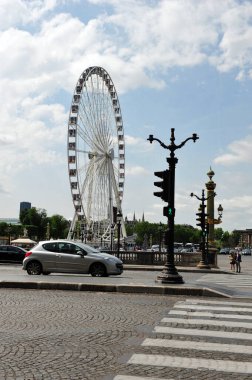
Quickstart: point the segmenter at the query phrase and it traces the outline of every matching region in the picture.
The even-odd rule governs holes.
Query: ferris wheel
[[[81,233],[85,232],[85,240],[94,242],[110,240],[114,229],[115,217],[115,211],[122,214],[121,204],[123,198],[125,175],[125,145],[123,124],[119,101],[114,84],[108,73],[102,67],[89,67],[80,76],[75,87],[70,110],[68,126],[68,143],[67,147],[68,157],[68,169],[72,198],[74,206],[74,214],[69,233],[68,238],[73,238],[73,231],[82,229]],[[121,224],[122,230],[122,237],[127,236],[122,218]]]

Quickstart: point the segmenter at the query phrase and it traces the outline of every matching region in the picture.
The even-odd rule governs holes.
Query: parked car
[[[196,252],[196,249],[193,247],[186,247],[188,248],[184,248],[179,252],[183,253]]]
[[[155,252],[159,252],[160,248],[160,246],[158,245],[152,245],[151,250],[149,251]]]
[[[220,249],[219,255],[220,254],[228,255],[230,252],[230,248],[224,248]]]
[[[23,263],[23,269],[26,270],[29,275],[38,275],[42,274],[47,275],[53,272],[67,273],[84,274],[90,274],[93,276],[98,276],[103,277],[111,275],[120,275],[123,271],[123,264],[121,260],[114,256],[100,251],[86,244],[63,240],[52,240],[48,241],[42,241],[26,253]]]
[[[11,245],[0,245],[0,262],[13,263],[18,263],[22,264],[22,263],[25,257],[26,251],[26,250],[20,247]]]
[[[245,248],[247,249],[243,249],[241,253],[242,255],[251,256],[251,249],[249,248]]]

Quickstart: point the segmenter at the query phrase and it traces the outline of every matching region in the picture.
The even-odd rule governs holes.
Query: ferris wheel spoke
[[[105,151],[106,148],[106,144],[102,141],[102,144],[97,138],[98,136],[100,140],[99,131],[98,131],[95,135],[93,125],[91,128],[83,130],[80,127],[79,129],[79,133],[88,144],[90,146],[95,145],[95,148],[101,150],[102,147]],[[83,120],[82,114],[81,116],[80,114],[80,118],[81,120],[83,125],[86,125]],[[105,146],[105,149],[104,148]]]

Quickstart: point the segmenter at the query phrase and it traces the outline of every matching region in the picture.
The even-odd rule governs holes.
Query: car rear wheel
[[[31,275],[40,275],[42,272],[42,268],[40,263],[36,261],[32,261],[28,263],[26,269],[28,274]]]
[[[95,263],[91,265],[90,272],[91,276],[96,277],[96,276],[99,277],[105,277],[107,276],[107,272],[105,266],[103,264],[99,263]]]

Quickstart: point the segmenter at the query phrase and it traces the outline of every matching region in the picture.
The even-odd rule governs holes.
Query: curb
[[[176,286],[172,285],[156,286],[134,285],[119,285],[97,284],[69,283],[32,282],[3,281],[0,281],[0,288],[34,289],[43,290],[87,291],[102,292],[127,293],[146,294],[169,295],[182,295],[191,296],[214,297],[219,297],[230,298],[230,296],[224,293],[220,292],[207,288],[192,287],[188,287],[181,285],[181,287]]]
[[[215,268],[207,269],[202,269],[194,267],[186,267],[188,268],[176,266],[178,273],[182,272],[197,273],[212,273],[217,274],[215,273],[222,274],[230,274],[230,271],[223,270]],[[130,270],[149,271],[159,271],[161,272],[163,270],[164,266],[150,266],[138,265],[124,264],[124,270]]]

